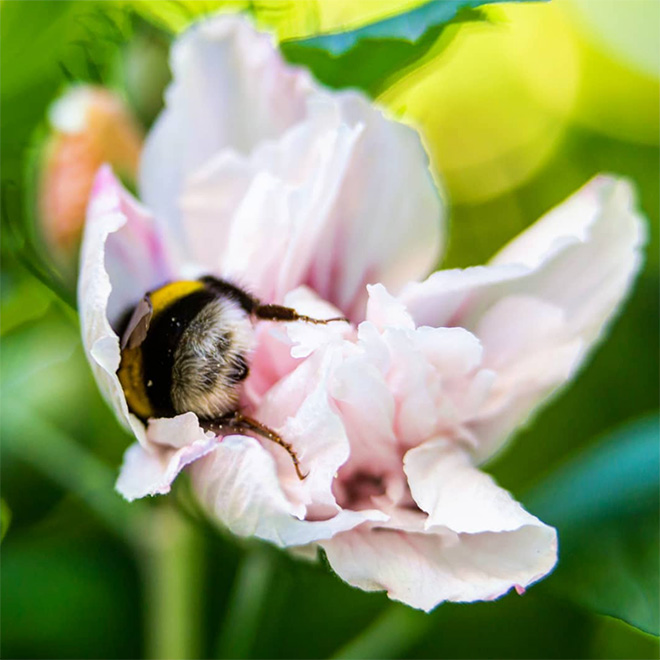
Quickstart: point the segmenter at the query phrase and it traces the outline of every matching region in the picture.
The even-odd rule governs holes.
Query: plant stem
[[[34,466],[69,492],[76,494],[109,529],[124,540],[136,553],[144,576],[147,625],[147,658],[159,659],[198,658],[201,654],[201,592],[202,551],[200,535],[165,501],[161,507],[152,507],[143,502],[126,503],[114,490],[115,472],[56,426],[46,421],[15,397],[2,395],[2,444],[16,456]]]
[[[403,657],[412,644],[423,635],[430,626],[431,620],[428,615],[401,605],[391,605],[369,626],[361,633],[338,650],[332,657],[336,659],[365,659],[375,658],[386,659]]]
[[[253,641],[256,636],[263,608],[263,602],[271,581],[275,567],[274,552],[260,545],[254,545],[247,549],[236,576],[230,597],[228,607],[217,643],[215,658],[244,658],[249,657]]]
[[[202,600],[203,550],[201,537],[195,530],[169,503],[165,503],[151,512],[143,539],[142,565],[145,584],[146,620],[146,657],[155,660],[173,660],[202,657]]]

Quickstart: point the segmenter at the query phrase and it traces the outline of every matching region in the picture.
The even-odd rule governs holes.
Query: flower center
[[[373,506],[370,498],[384,495],[386,491],[384,476],[375,475],[363,470],[358,470],[351,475],[348,479],[342,480],[339,484],[339,491],[336,495],[336,499],[342,508],[357,510]]]

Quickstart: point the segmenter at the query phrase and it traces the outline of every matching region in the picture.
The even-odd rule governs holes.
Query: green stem
[[[244,658],[249,657],[253,641],[257,634],[263,608],[263,602],[269,588],[275,568],[274,552],[262,545],[255,545],[248,548],[236,575],[229,601],[228,607],[220,633],[215,658]]]
[[[429,628],[431,620],[428,615],[401,605],[391,605],[375,621],[356,637],[341,648],[331,657],[337,659],[369,659],[373,658],[386,659],[404,657],[406,652]]]
[[[147,523],[143,538],[142,566],[144,579],[146,608],[146,657],[155,660],[174,660],[201,657],[203,581],[203,549],[200,534],[166,501],[152,511]]]
[[[191,525],[183,520],[167,501],[160,507],[152,507],[144,502],[127,503],[114,490],[115,473],[65,433],[36,414],[15,397],[2,395],[2,445],[19,458],[34,466],[69,492],[76,494],[109,529],[120,537],[136,552],[144,576],[147,625],[147,658],[159,659],[198,658],[201,654],[201,588],[202,555],[200,538]]]

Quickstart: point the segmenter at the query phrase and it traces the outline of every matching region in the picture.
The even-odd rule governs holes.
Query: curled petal
[[[492,391],[494,397],[474,423],[474,430],[480,440],[479,459],[486,460],[501,447],[511,432],[552,392],[574,373],[617,310],[626,295],[642,261],[641,249],[645,239],[644,224],[636,209],[630,183],[607,176],[599,176],[513,241],[486,267],[436,273],[424,282],[407,286],[401,296],[416,322],[434,325],[460,325],[474,332],[483,342],[485,363],[494,367],[501,384]]]
[[[345,338],[350,338],[353,334],[353,329],[349,322],[342,321],[334,321],[324,325],[304,322],[296,322],[288,323],[286,328],[287,334],[293,345],[291,349],[291,356],[298,358],[307,357],[313,352],[321,347],[336,343]],[[300,287],[287,295],[284,300],[285,305],[293,308],[300,314],[315,319],[323,319],[340,318],[342,314],[340,310],[320,298],[311,290],[306,287]]]
[[[331,209],[362,128],[344,125],[335,102],[329,97],[321,97],[316,104],[312,115],[293,127],[276,141],[261,143],[249,156],[226,150],[221,152],[186,180],[181,200],[186,231],[193,253],[198,260],[229,278],[240,280],[264,300],[280,302],[285,294],[305,281],[312,262],[318,258],[322,236]],[[209,236],[216,236],[218,240],[209,242]]]
[[[122,388],[116,375],[120,360],[119,338],[110,323],[117,323],[122,314],[150,289],[171,278],[173,273],[168,254],[160,234],[155,231],[151,217],[123,188],[109,168],[104,166],[97,175],[88,207],[87,220],[81,253],[81,263],[78,290],[78,303],[84,348],[92,369],[103,394],[121,421],[132,429],[141,442],[145,441],[143,425],[128,410]]]
[[[281,546],[294,546],[305,545],[353,528],[369,520],[385,520],[388,516],[378,511],[341,511],[327,520],[308,521],[303,519],[305,507],[291,503],[281,488],[273,458],[256,440],[242,436],[227,436],[218,446],[216,450],[192,466],[191,471],[194,486],[201,501],[210,513],[231,531],[240,536],[256,536]]]
[[[368,591],[386,590],[389,597],[428,612],[443,601],[464,602],[495,599],[517,585],[523,588],[544,576],[554,564],[556,556],[556,537],[552,528],[544,528],[541,534],[536,527],[527,526],[511,532],[491,532],[458,535],[407,531],[395,530],[396,520],[392,520],[385,529],[369,524],[320,542],[334,571],[350,584]]]
[[[491,477],[473,466],[471,455],[459,444],[441,439],[428,442],[407,452],[404,458],[404,468],[413,497],[418,506],[428,514],[424,528],[443,527],[457,533],[510,532],[529,526],[538,528],[543,536],[547,537],[546,530],[550,529],[515,502],[509,493],[497,486]]]
[[[365,284],[379,282],[396,293],[408,282],[423,277],[439,260],[443,242],[444,208],[429,168],[428,159],[418,133],[409,127],[389,119],[357,92],[345,92],[337,97],[344,124],[363,128],[353,150],[338,193],[331,210],[306,283],[354,319],[362,319],[366,299]]]
[[[202,433],[200,437],[191,443],[178,448],[153,446],[146,449],[142,444],[136,443],[129,447],[125,454],[119,477],[116,483],[116,490],[125,498],[130,501],[150,495],[166,494],[170,492],[171,484],[183,468],[211,452],[217,447],[218,441],[214,436],[207,436]]]

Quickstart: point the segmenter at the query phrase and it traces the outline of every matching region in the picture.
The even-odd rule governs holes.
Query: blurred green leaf
[[[353,30],[324,34],[309,38],[286,40],[279,45],[288,62],[307,66],[319,81],[331,87],[357,87],[374,96],[403,74],[406,69],[419,60],[430,50],[446,27],[451,23],[483,19],[483,15],[475,10],[483,5],[506,1],[502,0],[433,0],[411,10]]]
[[[133,0],[121,3],[129,7],[146,20],[168,31],[177,33],[184,29],[193,21],[203,16],[223,8],[235,10],[245,9],[250,3],[246,0]]]
[[[1,430],[4,448],[15,456],[37,468],[68,491],[76,494],[112,532],[129,543],[141,540],[134,532],[141,528],[147,505],[143,503],[128,504],[114,490],[115,472],[83,447],[55,426],[40,417],[38,411],[31,409],[14,395],[4,393],[2,400]]]
[[[120,545],[114,545],[112,539],[77,538],[78,528],[63,536],[54,536],[43,529],[39,534],[11,535],[3,545],[1,594],[3,610],[3,627],[0,652],[4,658],[134,658],[140,655],[140,638],[139,583],[135,567]]]
[[[11,511],[9,507],[4,499],[0,498],[0,541],[4,539],[5,536],[11,522]]]
[[[581,453],[541,482],[524,500],[530,509],[546,522],[558,527],[560,542],[560,559],[555,573],[548,581],[548,586],[598,612],[619,618],[647,632],[658,635],[659,603],[659,542],[658,531],[660,473],[659,425],[657,415],[630,424],[612,433]]]

